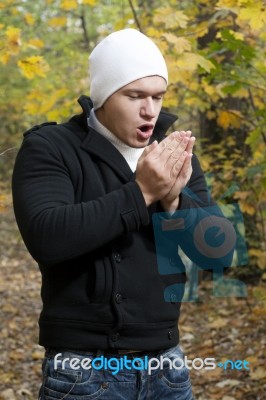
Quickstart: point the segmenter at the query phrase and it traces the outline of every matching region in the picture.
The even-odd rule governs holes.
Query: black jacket
[[[77,349],[110,348],[160,349],[174,346],[179,340],[177,323],[179,315],[180,303],[176,301],[165,301],[164,288],[185,280],[185,272],[161,274],[158,269],[151,215],[160,210],[159,204],[154,204],[147,208],[142,194],[126,161],[116,148],[102,136],[86,125],[91,106],[89,98],[83,96],[79,99],[84,112],[61,125],[51,124],[35,127],[27,132],[16,159],[13,176],[13,189],[14,209],[20,231],[30,253],[39,264],[42,275],[42,291],[43,309],[40,316],[40,344],[45,346]],[[180,209],[187,209],[209,203],[204,177],[197,158],[193,155],[193,173],[187,187],[196,195],[194,199],[185,194],[181,194]],[[153,137],[160,140],[176,118],[171,115],[161,111]]]

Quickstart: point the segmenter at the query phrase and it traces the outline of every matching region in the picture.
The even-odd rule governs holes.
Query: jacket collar
[[[88,96],[83,95],[77,100],[81,106],[83,111],[82,113],[71,118],[70,123],[74,123],[79,125],[83,132],[82,137],[82,143],[81,148],[86,151],[96,156],[106,162],[122,177],[126,180],[130,179],[132,176],[132,172],[124,158],[116,148],[105,138],[92,129],[88,127],[87,120],[90,114],[93,104],[91,100]],[[155,126],[153,134],[150,140],[150,143],[155,140],[161,141],[172,124],[176,121],[177,117],[174,115],[162,110],[159,115],[158,119]]]

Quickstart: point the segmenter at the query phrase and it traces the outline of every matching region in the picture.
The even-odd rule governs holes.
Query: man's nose
[[[156,115],[154,102],[152,98],[153,97],[148,97],[144,99],[143,98],[143,102],[141,106],[141,111],[140,113],[142,117],[145,117],[154,118]]]

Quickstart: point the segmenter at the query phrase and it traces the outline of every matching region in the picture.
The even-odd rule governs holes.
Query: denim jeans
[[[184,355],[181,348],[177,346],[166,350],[144,353],[134,353],[122,355],[107,354],[101,351],[93,352],[87,352],[67,350],[59,350],[47,351],[43,364],[43,381],[40,391],[39,400],[90,400],[94,399],[105,400],[193,400],[189,373],[183,362]]]

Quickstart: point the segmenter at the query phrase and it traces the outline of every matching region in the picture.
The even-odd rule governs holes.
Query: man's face
[[[153,131],[156,122],[161,109],[163,96],[166,90],[166,82],[162,77],[156,76],[150,76],[132,82],[119,90],[109,97],[100,109],[96,110],[96,115],[100,122],[118,138],[130,147],[139,148],[145,147],[148,143]]]

